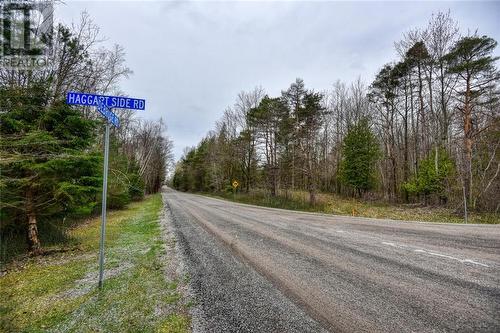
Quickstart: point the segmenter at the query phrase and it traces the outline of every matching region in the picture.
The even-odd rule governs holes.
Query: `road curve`
[[[194,331],[219,332],[408,332],[500,332],[500,227],[484,225],[460,225],[419,223],[304,213],[245,205],[196,195],[165,190],[164,198],[190,278],[196,304],[194,320]]]

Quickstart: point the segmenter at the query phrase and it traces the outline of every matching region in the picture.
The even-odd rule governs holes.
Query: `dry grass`
[[[295,191],[289,194],[288,199],[282,194],[277,197],[273,198],[263,191],[257,191],[247,194],[243,193],[231,194],[221,194],[216,196],[239,202],[270,207],[306,211],[319,212],[340,215],[355,216],[413,221],[421,221],[445,223],[464,223],[463,217],[458,215],[451,209],[443,207],[396,204],[374,201],[363,201],[352,198],[346,198],[333,194],[321,193],[317,195],[317,203],[314,207],[309,204],[309,194],[304,191]],[[468,223],[495,224],[500,224],[500,215],[492,213],[470,213]]]

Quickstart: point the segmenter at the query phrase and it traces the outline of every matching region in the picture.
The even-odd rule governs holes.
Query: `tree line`
[[[59,24],[54,31],[50,65],[36,70],[17,70],[0,68],[0,166],[1,170],[0,187],[1,198],[0,211],[0,230],[2,259],[6,257],[11,247],[16,247],[21,235],[25,234],[29,251],[33,254],[42,254],[42,241],[51,237],[55,233],[62,233],[69,220],[74,220],[100,212],[102,183],[103,145],[104,121],[93,108],[65,105],[65,95],[68,90],[104,94],[123,95],[119,88],[119,81],[130,76],[133,72],[126,66],[124,49],[117,45],[111,48],[104,48],[98,28],[87,13],[83,13],[78,24],[70,26]],[[158,192],[173,161],[172,152],[173,144],[166,134],[166,125],[161,121],[148,121],[137,118],[132,111],[113,109],[120,117],[120,127],[111,130],[108,190],[108,208],[121,208],[132,200],[139,200],[146,194]]]
[[[271,196],[288,196],[292,190],[308,191],[310,203],[314,205],[318,191],[396,202],[411,202],[447,205],[461,212],[467,204],[472,209],[498,212],[500,187],[499,74],[496,65],[498,58],[493,55],[498,42],[478,33],[462,35],[457,23],[450,14],[441,12],[432,16],[425,28],[409,30],[400,40],[394,43],[397,59],[383,65],[371,84],[367,85],[359,79],[349,84],[338,81],[329,90],[319,92],[306,88],[304,81],[299,78],[277,96],[269,97],[261,87],[239,94],[234,106],[227,108],[213,130],[195,147],[187,149],[176,167],[172,182],[175,188],[185,191],[206,191],[215,192],[232,191],[231,183],[235,178],[241,182],[241,191],[264,190]]]

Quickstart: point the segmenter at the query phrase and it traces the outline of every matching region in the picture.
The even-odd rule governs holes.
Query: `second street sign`
[[[111,123],[116,127],[118,128],[119,126],[119,120],[118,116],[111,111],[109,107],[107,107],[104,103],[100,102],[99,102],[97,106],[97,111],[102,115]]]

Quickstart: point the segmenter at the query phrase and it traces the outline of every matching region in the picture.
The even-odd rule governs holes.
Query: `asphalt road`
[[[167,190],[164,197],[187,270],[190,275],[192,292],[196,300],[193,322],[195,331],[216,332],[414,332],[500,332],[500,226],[435,224],[394,221],[304,213],[238,204],[206,197]]]

